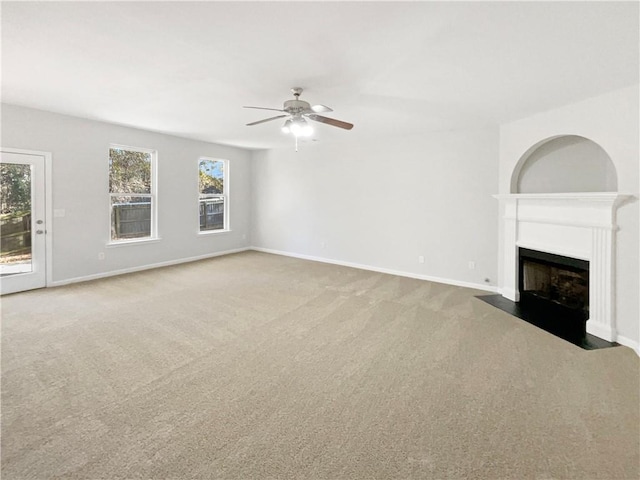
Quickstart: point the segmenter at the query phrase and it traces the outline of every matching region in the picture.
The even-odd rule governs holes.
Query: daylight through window
[[[153,179],[153,173],[155,166],[155,152],[138,148],[112,146],[109,151],[109,182],[111,217],[111,240],[116,241],[155,238],[155,187]]]
[[[228,229],[227,206],[227,162],[224,160],[202,159],[199,160],[199,208],[200,230],[202,232]]]

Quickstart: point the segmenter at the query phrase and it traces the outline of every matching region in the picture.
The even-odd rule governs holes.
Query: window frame
[[[156,242],[161,239],[158,234],[158,200],[157,189],[158,167],[158,154],[156,149],[150,148],[111,143],[108,150],[117,149],[149,154],[151,157],[151,184],[150,193],[146,194],[134,193],[128,193],[124,194],[111,192],[110,186],[108,188],[108,239],[107,246],[114,246]],[[143,237],[115,240],[111,238],[111,226],[113,210],[112,199],[115,196],[147,197],[151,198],[150,224],[150,235],[147,237]],[[110,164],[108,160],[108,179],[110,176]],[[108,153],[108,159],[110,159],[110,153]]]
[[[229,172],[229,160],[219,158],[204,156],[200,156],[197,160],[197,202],[198,206],[197,213],[197,229],[198,235],[202,235],[204,236],[230,232],[231,231],[229,214],[230,210],[229,203],[229,181],[230,177]],[[202,161],[223,162],[223,194],[201,194],[199,183],[199,179],[200,165]],[[200,223],[200,211],[201,195],[207,195],[207,198],[214,198],[218,197],[223,198],[223,228],[217,229],[201,230]]]

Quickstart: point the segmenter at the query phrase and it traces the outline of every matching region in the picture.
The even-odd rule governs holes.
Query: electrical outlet
[[[468,264],[468,268],[471,270],[475,270],[476,264],[475,266],[475,261],[469,261]]]
[[[98,257],[99,260],[103,260],[105,259],[105,255],[104,252],[99,252]]]
[[[423,264],[425,263],[425,257],[421,255],[419,256],[418,257],[418,263]]]

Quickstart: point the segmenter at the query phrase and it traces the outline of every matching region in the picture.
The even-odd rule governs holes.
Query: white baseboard
[[[605,340],[611,342],[615,341],[616,336],[615,331],[613,331],[609,328],[600,324],[594,322],[596,321],[591,321],[587,320],[586,325],[586,331],[590,334]]]
[[[202,260],[209,258],[247,251],[251,249],[250,247],[244,247],[242,248],[234,249],[211,253],[194,257],[190,257],[147,265],[112,271],[95,274],[52,282],[47,285],[47,287],[54,287],[87,281],[110,277],[124,274],[137,272],[146,270]]]
[[[618,334],[615,341],[621,345],[626,346],[634,350],[637,355],[640,356],[640,345],[638,342],[623,336],[619,335]]]
[[[514,302],[518,302],[519,300],[519,292],[514,290],[514,289],[506,287],[499,289],[499,291],[502,295],[504,297]]]
[[[324,263],[332,264],[365,270],[423,280],[456,286],[497,293],[498,289],[496,286],[491,286],[432,276],[413,273],[361,264],[301,254],[253,246],[249,248],[255,251],[285,256]]]

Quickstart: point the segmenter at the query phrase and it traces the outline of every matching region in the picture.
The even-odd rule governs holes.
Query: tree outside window
[[[222,230],[227,230],[227,194],[225,181],[227,162],[224,160],[218,160],[202,158],[199,162],[198,175],[199,173],[199,206],[200,232]]]
[[[155,215],[153,171],[155,160],[155,152],[127,147],[112,146],[109,151],[109,182],[111,213],[111,241],[118,241],[136,239],[152,238],[156,237],[154,219]]]

